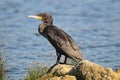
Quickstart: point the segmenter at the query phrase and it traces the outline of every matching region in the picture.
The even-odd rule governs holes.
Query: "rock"
[[[84,61],[81,61],[81,64],[75,68],[75,67],[71,65],[61,64],[56,65],[51,68],[50,67],[49,73],[47,73],[38,79],[39,80],[120,80],[120,69],[118,69],[115,71],[114,71],[110,68],[106,68],[92,62],[86,60],[82,60]]]
[[[72,70],[74,66],[70,65],[63,64],[59,64],[55,66],[54,65],[54,69],[53,67],[50,72],[54,75],[57,76],[63,76],[67,74]]]
[[[61,77],[59,77],[55,76],[55,77],[48,79],[51,80],[61,80]]]
[[[65,76],[60,79],[62,80],[76,80],[76,77],[75,76],[65,75]]]
[[[111,71],[113,70],[110,68],[105,68],[101,66],[99,66],[99,65],[86,60],[82,60],[84,61],[81,61],[81,63],[76,69],[72,71],[72,74],[76,76],[77,80],[81,80],[79,79],[84,80],[120,80],[120,73],[118,72]]]
[[[56,76],[52,78],[48,79],[51,80],[76,80],[76,77],[74,76],[67,75],[60,77],[56,77]]]

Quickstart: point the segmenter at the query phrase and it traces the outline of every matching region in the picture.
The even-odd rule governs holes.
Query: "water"
[[[47,12],[52,14],[54,18],[54,25],[55,25],[61,28],[69,34],[74,39],[81,49],[80,51],[84,54],[84,58],[106,67],[110,67],[114,69],[120,67],[120,1],[118,0],[75,0],[77,1],[72,0],[66,1],[68,0],[1,0],[0,5],[0,46],[7,54],[8,70],[8,74],[12,75],[13,76],[18,80],[19,79],[23,79],[23,77],[27,72],[29,65],[32,61],[36,61],[41,62],[47,65],[48,64],[54,64],[56,60],[56,56],[54,48],[50,45],[48,41],[40,35],[39,34],[37,30],[38,26],[41,22],[38,21],[34,19],[29,19],[26,17],[30,14],[36,14],[40,12]]]

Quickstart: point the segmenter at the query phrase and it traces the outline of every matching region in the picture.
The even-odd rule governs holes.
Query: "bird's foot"
[[[59,62],[57,62],[52,66],[51,66],[47,72],[47,73],[51,72],[51,71],[55,66],[59,64]]]
[[[73,69],[75,70],[77,68],[82,64],[81,60]]]

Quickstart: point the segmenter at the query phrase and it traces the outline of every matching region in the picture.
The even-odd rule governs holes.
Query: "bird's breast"
[[[40,24],[38,28],[38,32],[43,36],[46,38],[47,38],[47,36],[46,31],[44,31],[46,27],[46,24]]]

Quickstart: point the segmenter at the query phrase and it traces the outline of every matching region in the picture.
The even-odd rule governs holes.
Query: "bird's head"
[[[47,13],[41,13],[37,15],[30,15],[27,17],[34,18],[35,18],[41,21],[43,21],[43,23],[52,24],[53,24],[53,19],[51,15]]]

